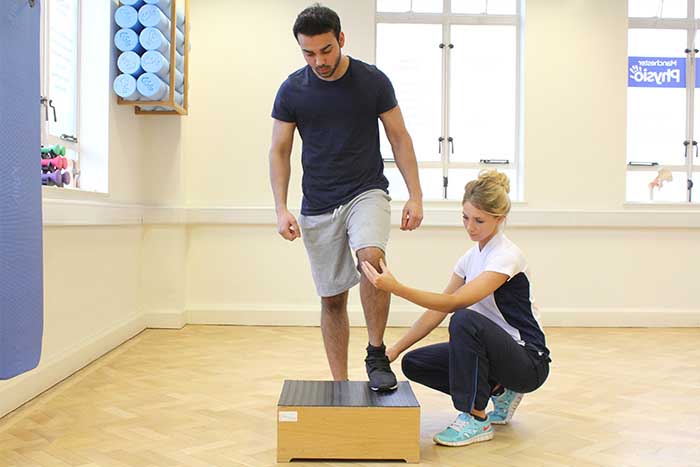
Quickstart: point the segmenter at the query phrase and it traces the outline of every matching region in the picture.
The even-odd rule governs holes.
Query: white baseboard
[[[541,321],[544,326],[553,327],[700,327],[700,309],[659,308],[657,309],[631,308],[553,308],[541,310]]]
[[[546,327],[700,327],[700,309],[673,309],[605,308],[545,308],[540,310],[541,323]],[[206,306],[196,306],[187,311],[187,322],[193,324],[260,325],[297,326],[318,326],[320,319],[320,312],[317,305],[281,305],[277,304],[259,305],[249,305],[241,304],[226,308]],[[423,311],[417,307],[403,306],[392,306],[387,326],[411,326]],[[351,326],[365,326],[364,316],[359,306],[350,306],[348,312]]]
[[[139,312],[131,315],[120,324],[113,328],[85,339],[66,350],[48,360],[42,359],[38,367],[26,373],[4,382],[0,386],[0,417],[9,413],[110,351],[122,344],[145,329],[144,314]]]
[[[165,310],[153,310],[144,314],[145,328],[162,329],[182,329],[187,323],[187,313],[183,310],[163,309]]]

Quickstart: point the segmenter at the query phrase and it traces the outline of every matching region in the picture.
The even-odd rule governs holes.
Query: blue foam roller
[[[173,109],[169,107],[165,106],[140,106],[140,109],[144,111],[173,111]]]
[[[136,9],[131,6],[123,5],[116,10],[114,15],[115,21],[120,28],[132,29],[137,32],[139,32],[143,29],[143,25],[138,21],[138,13]]]
[[[120,51],[124,52],[129,51],[133,51],[137,53],[141,53],[144,51],[139,41],[139,36],[135,31],[131,29],[124,28],[119,30],[115,34],[114,41],[115,45]]]
[[[157,75],[167,83],[170,79],[170,68],[168,59],[164,57],[161,53],[155,50],[151,50],[144,53],[140,59],[141,61],[141,66],[145,72],[153,73]],[[182,88],[184,81],[184,76],[176,67],[175,74],[175,85],[177,92],[182,92]]]
[[[145,27],[139,36],[139,41],[142,47],[146,50],[157,50],[166,57],[170,57],[170,44],[167,38],[157,28],[149,27]],[[175,53],[176,61],[176,66],[178,69],[182,69],[184,62],[184,57],[176,51]]]
[[[0,11],[0,113],[0,164],[7,178],[0,185],[0,379],[8,379],[35,368],[41,358],[43,325],[42,207],[40,173],[40,62],[40,1],[31,8],[27,0],[8,0],[3,2]]]
[[[153,27],[159,30],[166,38],[170,38],[171,32],[171,22],[157,6],[153,5],[144,5],[138,12],[138,18],[140,23],[145,27]],[[176,37],[176,49],[180,54],[184,54],[184,34],[177,28],[175,29]]]
[[[113,88],[116,94],[126,100],[138,100],[142,97],[137,90],[137,83],[136,78],[129,74],[120,74],[115,79],[113,83]]]
[[[141,57],[136,53],[132,51],[129,51],[121,53],[117,61],[117,65],[119,70],[123,73],[131,75],[137,77],[144,72],[141,65]]]
[[[121,4],[124,5],[130,6],[136,9],[137,9],[144,5],[145,4],[144,0],[121,0]]]
[[[145,0],[145,3],[158,6],[161,10],[166,15],[168,19],[172,20],[171,15],[171,0]],[[185,2],[179,1],[176,10],[176,24],[177,28],[184,32],[184,10],[181,6]]]
[[[152,101],[167,100],[169,97],[169,93],[170,89],[168,85],[156,75],[152,73],[143,73],[137,80],[137,90],[142,95],[145,100],[154,100]],[[175,102],[182,106],[183,103],[183,95],[175,91],[174,96]]]

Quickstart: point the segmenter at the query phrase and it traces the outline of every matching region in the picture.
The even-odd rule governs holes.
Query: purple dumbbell
[[[61,187],[70,183],[71,178],[69,172],[62,172],[58,170],[50,173],[42,174],[42,184],[45,185]]]

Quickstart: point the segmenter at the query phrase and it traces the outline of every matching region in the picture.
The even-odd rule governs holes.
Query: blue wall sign
[[[686,57],[648,57],[630,56],[628,59],[628,87],[676,88],[686,88]],[[700,82],[700,72],[697,71],[698,60],[696,60],[696,79],[695,88]]]

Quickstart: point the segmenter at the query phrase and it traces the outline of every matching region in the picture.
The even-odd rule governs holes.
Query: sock
[[[488,419],[485,417],[481,417],[477,415],[473,414],[470,414],[472,417],[481,422],[484,422]]]
[[[382,342],[381,346],[372,346],[372,345],[368,343],[367,349],[366,349],[368,353],[378,353],[385,354],[386,347]]]
[[[497,391],[491,393],[492,396],[498,396],[502,395],[505,391],[505,387],[501,385]]]

